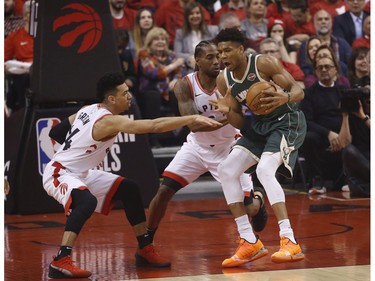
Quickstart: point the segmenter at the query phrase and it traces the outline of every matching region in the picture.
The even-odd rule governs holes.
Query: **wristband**
[[[365,115],[365,117],[361,120],[364,122],[365,122],[370,119],[369,115]]]

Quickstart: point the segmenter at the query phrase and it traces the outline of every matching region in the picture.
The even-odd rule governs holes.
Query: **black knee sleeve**
[[[138,184],[133,181],[128,179],[124,179],[120,184],[114,196],[114,199],[120,200],[123,204],[126,216],[131,225],[133,226],[146,221],[145,211],[144,210],[143,203]]]
[[[97,205],[97,201],[96,196],[92,195],[90,191],[86,189],[82,190],[75,189],[71,192],[72,202],[72,211],[67,220],[65,231],[71,231],[78,234],[87,220],[92,214],[94,212]]]
[[[162,184],[160,185],[164,185],[169,187],[175,191],[176,192],[180,190],[183,186],[177,181],[173,179],[166,176],[163,179]]]
[[[248,195],[245,195],[244,200],[244,204],[245,206],[249,205],[253,203],[254,193],[254,192],[255,191],[251,190]]]

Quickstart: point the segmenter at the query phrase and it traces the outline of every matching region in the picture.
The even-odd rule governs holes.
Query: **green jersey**
[[[237,79],[233,77],[233,73],[225,69],[224,72],[224,77],[228,88],[232,88],[231,93],[234,98],[243,105],[246,106],[246,98],[247,90],[254,84],[261,81],[266,81],[259,76],[258,70],[256,66],[256,62],[259,56],[250,54],[248,58],[248,62],[246,70],[244,75],[241,79]],[[294,110],[296,106],[294,103],[289,103],[281,106],[272,112],[268,114],[264,115],[253,115],[258,119],[262,119],[267,120],[274,119],[286,113],[290,112]]]

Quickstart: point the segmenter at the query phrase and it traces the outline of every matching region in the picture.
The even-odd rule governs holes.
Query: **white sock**
[[[253,232],[252,227],[249,221],[249,219],[247,215],[243,215],[243,216],[235,218],[235,219],[240,237],[246,240],[250,243],[255,243],[256,241],[256,237]]]
[[[294,243],[296,244],[296,239],[295,241],[293,230],[291,227],[289,219],[284,219],[279,221],[278,222],[280,231],[279,232],[280,237],[286,237]]]

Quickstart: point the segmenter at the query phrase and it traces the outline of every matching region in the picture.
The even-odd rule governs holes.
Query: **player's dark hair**
[[[244,46],[245,46],[246,39],[244,35],[238,28],[234,27],[233,28],[229,28],[223,29],[218,33],[215,39],[216,44],[217,43],[231,41],[237,42]]]
[[[288,3],[288,8],[291,9],[299,9],[304,13],[309,9],[308,4],[306,0],[289,0]]]
[[[122,85],[125,81],[125,77],[120,73],[109,73],[100,78],[98,82],[97,83],[97,91],[96,96],[100,102],[104,101],[105,98],[108,93],[115,90],[117,86]]]
[[[205,48],[205,47],[213,44],[213,42],[212,41],[204,40],[202,41],[201,41],[196,45],[194,54],[194,58],[200,57],[203,52],[203,48]]]

